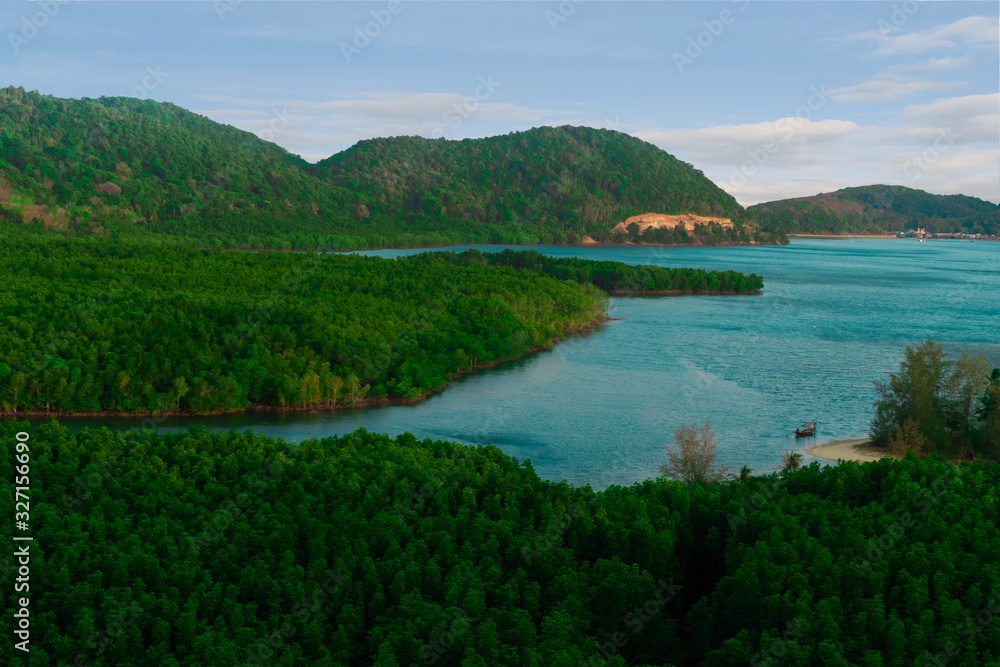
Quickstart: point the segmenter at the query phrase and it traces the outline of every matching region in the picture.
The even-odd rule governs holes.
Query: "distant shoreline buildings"
[[[956,233],[946,232],[930,233],[922,228],[901,231],[896,233],[896,238],[940,239],[986,240],[1000,240],[1000,236],[996,235],[980,234],[969,234],[957,232]]]

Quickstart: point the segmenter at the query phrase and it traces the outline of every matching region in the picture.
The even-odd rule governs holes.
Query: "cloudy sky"
[[[5,0],[0,9],[7,44],[0,45],[0,82],[61,97],[138,96],[170,102],[255,133],[315,162],[366,137],[402,135],[455,138],[491,136],[541,125],[573,124],[618,129],[650,142],[693,164],[744,205],[874,183],[902,184],[940,194],[968,194],[1000,203],[1000,65],[997,2],[869,1],[620,2],[593,0],[514,2],[265,1]]]

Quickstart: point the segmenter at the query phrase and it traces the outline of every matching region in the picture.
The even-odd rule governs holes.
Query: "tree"
[[[339,376],[327,374],[329,375],[324,376],[324,395],[332,405],[336,405],[338,401],[338,395],[340,390],[344,384],[343,380]]]
[[[356,405],[360,398],[361,393],[360,388],[360,381],[356,374],[351,373],[347,378],[346,385],[350,395],[350,405]]]
[[[389,641],[385,640],[380,646],[374,663],[375,667],[398,667],[399,663],[395,656]]]
[[[699,483],[709,484],[724,480],[730,473],[725,467],[714,467],[717,444],[715,433],[707,422],[701,429],[693,425],[682,424],[673,434],[677,449],[665,445],[669,462],[660,466],[661,473],[667,477],[681,481],[691,487]]]
[[[982,406],[977,413],[977,419],[978,419],[994,429],[1000,430],[1000,368],[994,368],[990,377],[989,382],[984,394],[981,399]]]
[[[920,432],[918,424],[915,420],[909,419],[901,425],[898,425],[892,435],[890,435],[887,445],[888,449],[893,455],[900,456],[904,456],[909,450],[919,454],[926,448],[927,442],[927,438]]]
[[[733,474],[733,478],[740,483],[741,486],[745,484],[747,480],[751,477],[752,473],[752,469],[747,465],[742,466],[738,475]]]
[[[791,473],[800,469],[803,457],[801,453],[795,452],[786,452],[782,454],[782,468],[785,473]]]
[[[952,366],[952,372],[948,380],[948,395],[950,402],[952,427],[961,432],[969,432],[970,423],[976,414],[977,403],[989,388],[991,381],[989,374],[989,367],[982,356],[975,357],[962,353],[955,361]]]
[[[1000,368],[993,369],[983,396],[980,399],[980,408],[976,411],[977,427],[974,446],[976,450],[994,457],[1000,456]]]
[[[171,391],[175,397],[174,404],[175,409],[179,409],[181,399],[188,393],[189,389],[187,382],[184,378],[175,378],[172,386]]]
[[[949,364],[941,344],[929,340],[918,346],[907,346],[898,374],[891,374],[888,383],[875,382],[879,398],[875,403],[876,413],[871,425],[872,443],[878,446],[886,446],[889,438],[908,418],[915,421],[921,433],[940,431],[943,426],[939,410],[949,379]]]
[[[995,390],[996,380],[987,374],[989,368],[982,356],[973,357],[963,353],[953,361],[947,358],[940,344],[929,341],[919,345],[906,348],[899,373],[891,374],[888,383],[875,383],[880,398],[875,404],[875,416],[871,423],[872,444],[888,447],[896,455],[927,449],[938,451],[952,450],[990,452],[1000,445],[1000,433],[983,417],[994,410],[991,391],[1000,396],[1000,389]],[[1000,417],[992,417],[993,421],[1000,421]]]

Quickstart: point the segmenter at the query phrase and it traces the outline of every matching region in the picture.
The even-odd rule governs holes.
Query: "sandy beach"
[[[833,461],[844,460],[850,461],[865,462],[875,461],[881,458],[888,457],[896,458],[883,450],[875,449],[869,446],[867,438],[859,438],[835,441],[809,448],[809,454],[817,458]]]

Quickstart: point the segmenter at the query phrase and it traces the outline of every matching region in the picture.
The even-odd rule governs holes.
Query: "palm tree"
[[[802,454],[797,452],[786,452],[782,454],[783,469],[785,473],[791,473],[801,469],[802,459]]]
[[[738,481],[741,486],[749,479],[752,474],[752,470],[749,466],[743,465],[738,475],[733,475],[734,480]]]

